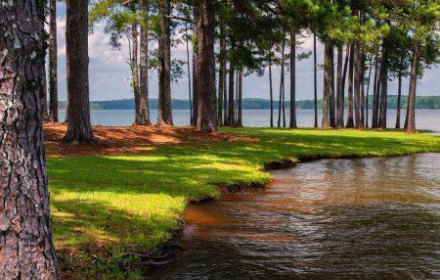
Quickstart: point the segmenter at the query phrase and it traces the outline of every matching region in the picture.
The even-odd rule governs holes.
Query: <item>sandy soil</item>
[[[250,141],[253,139],[220,133],[209,133],[199,132],[190,127],[167,127],[145,126],[115,127],[95,126],[93,130],[95,136],[98,141],[95,145],[88,145],[80,143],[71,143],[63,142],[62,139],[67,129],[67,125],[63,123],[48,123],[44,125],[46,149],[49,156],[53,157],[58,156],[91,156],[105,154],[134,154],[145,153],[157,146],[172,145],[182,144],[188,142],[207,142]]]

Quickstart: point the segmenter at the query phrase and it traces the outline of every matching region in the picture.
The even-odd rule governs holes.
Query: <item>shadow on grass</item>
[[[48,161],[54,218],[55,238],[58,248],[71,247],[84,251],[84,246],[118,248],[132,243],[144,249],[151,249],[170,237],[170,231],[177,226],[177,221],[184,211],[188,199],[199,199],[218,195],[217,185],[227,186],[237,184],[246,185],[254,183],[265,184],[270,180],[270,175],[261,171],[263,165],[271,161],[289,158],[293,160],[305,157],[350,157],[399,155],[418,152],[440,152],[440,138],[427,135],[410,136],[402,133],[316,130],[303,130],[235,129],[228,132],[256,137],[259,141],[247,142],[229,142],[217,143],[197,141],[192,143],[173,146],[157,147],[154,152],[144,155],[64,158],[53,158]]]

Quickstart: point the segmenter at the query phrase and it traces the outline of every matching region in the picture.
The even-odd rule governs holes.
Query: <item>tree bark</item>
[[[358,44],[355,44],[354,47],[354,111],[355,123],[355,127],[359,129],[362,127],[361,122],[361,114],[360,110],[361,96],[360,92],[361,90],[361,77],[362,73],[361,68],[361,61],[360,48]]]
[[[88,0],[69,0],[66,4],[66,49],[67,69],[68,107],[67,113],[68,125],[68,129],[64,139],[66,141],[77,141],[91,143],[96,141],[93,134],[90,119],[89,82],[89,68],[88,45]]]
[[[269,76],[270,94],[270,127],[273,128],[274,126],[274,113],[273,88],[273,83],[272,64],[272,55],[270,52],[269,57]]]
[[[196,68],[196,72],[198,87],[198,108],[197,129],[203,131],[213,132],[218,130],[217,102],[216,95],[216,84],[215,61],[215,40],[214,36],[215,30],[215,6],[212,0],[200,0],[198,5],[199,9],[198,28],[198,59]]]
[[[314,36],[314,80],[314,127],[317,128],[318,128],[319,124],[318,123],[318,97],[317,78],[317,41],[315,33]]]
[[[380,105],[379,126],[380,128],[385,129],[387,128],[387,110],[388,88],[388,52],[385,41],[384,42],[383,53],[381,67],[380,81],[381,85],[380,100]]]
[[[143,13],[141,22],[140,27],[140,65],[139,69],[140,73],[139,89],[138,106],[136,106],[136,121],[135,119],[137,125],[151,125],[149,102],[149,0],[141,0],[141,9]]]
[[[365,127],[365,82],[366,58],[362,50],[361,54],[360,79],[360,125],[359,129],[364,129]]]
[[[226,28],[226,24],[223,14],[220,17],[220,66],[219,75],[218,98],[218,117],[219,125],[223,125],[224,102],[225,82],[226,81],[227,53]]]
[[[354,86],[353,88],[354,70],[354,45],[350,45],[350,59],[349,63],[348,86],[348,93],[347,120],[346,127],[350,128],[354,128],[353,109],[353,94]]]
[[[198,98],[198,86],[196,74],[196,69],[198,62],[198,47],[197,43],[198,37],[198,27],[197,23],[199,19],[199,11],[197,7],[194,7],[193,10],[193,76],[192,80],[193,88],[193,102],[191,116],[192,121],[191,122],[191,126],[197,127],[198,111],[198,104],[197,106]]]
[[[372,120],[372,128],[376,128],[378,127],[378,123],[379,103],[380,79],[379,76],[380,76],[379,61],[379,52],[377,52],[375,60],[375,74],[373,86],[374,86],[373,99],[373,110],[372,115],[373,113]]]
[[[283,97],[284,93],[285,65],[285,58],[284,54],[285,50],[285,39],[283,38],[281,53],[281,69],[280,88],[279,97],[278,126],[280,129],[282,122],[282,115],[284,106],[284,102]]]
[[[415,133],[416,131],[415,113],[416,101],[417,81],[418,69],[420,57],[420,42],[417,40],[415,40],[414,47],[412,63],[411,69],[410,84],[408,98],[408,121],[407,125],[406,132],[411,133]]]
[[[0,257],[0,279],[27,279],[58,280],[59,276],[51,229],[51,216],[43,134],[41,97],[43,89],[42,84],[45,55],[43,2],[35,0],[1,1],[0,18],[0,71]]]
[[[56,17],[57,13],[56,0],[50,0],[49,13],[50,13],[49,28],[49,91],[49,97],[50,101],[49,110],[49,121],[54,122],[59,122],[58,111],[58,83],[57,62],[58,58],[57,51],[57,19]]]
[[[139,61],[138,55],[139,51],[139,41],[138,24],[135,20],[132,24],[132,49],[131,60],[132,82],[132,86],[134,94],[135,100],[135,124],[142,125],[142,123],[137,123],[140,119],[139,113],[141,109],[140,106],[140,95]],[[134,6],[133,11],[134,13]]]
[[[402,75],[403,77],[402,70],[402,62],[403,58],[401,58],[401,63],[399,67],[398,80],[398,89],[397,106],[397,110],[396,125],[396,129],[400,129],[401,127],[401,106],[402,88]]]
[[[238,96],[237,123],[237,125],[235,126],[242,127],[243,125],[243,116],[242,112],[243,94],[243,68],[241,67],[238,73],[238,93],[237,91]]]
[[[162,126],[173,125],[171,97],[171,55],[170,20],[170,0],[160,0],[159,3],[160,22],[159,49],[159,68],[158,66],[159,82],[158,115],[157,125]]]
[[[322,127],[326,128],[331,127],[331,105],[332,107],[331,97],[333,89],[332,83],[333,81],[332,76],[333,60],[332,62],[333,52],[333,45],[327,42],[325,45],[324,62],[324,87],[323,91],[322,110]],[[333,99],[333,106],[334,104],[334,97]]]
[[[336,100],[337,106],[336,115],[336,127],[339,128],[343,128],[344,126],[344,99],[343,82],[344,84],[343,75],[343,47],[338,47],[337,62],[337,102]]]
[[[233,126],[234,126],[235,122],[235,79],[235,62],[231,58],[229,65],[229,92],[228,103],[229,101],[228,108],[228,124],[226,125]],[[231,38],[231,47],[230,45],[231,52],[234,52],[235,47],[235,43],[233,38]]]
[[[366,125],[365,123],[366,128],[369,128],[369,98],[371,81],[372,71],[372,58],[370,58],[369,63],[369,69],[368,80],[366,96],[366,100],[365,104],[366,110],[365,109],[366,116],[365,121]]]
[[[294,129],[297,128],[296,109],[296,33],[295,29],[292,28],[290,32],[291,43],[290,64],[290,128]]]

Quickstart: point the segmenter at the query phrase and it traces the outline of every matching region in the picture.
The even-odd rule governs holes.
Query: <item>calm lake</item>
[[[206,280],[256,279],[284,280],[288,279],[327,280],[331,279],[432,280],[440,279],[440,154],[423,154],[404,157],[345,160],[325,160],[301,164],[292,169],[274,172],[275,181],[267,190],[250,194],[227,196],[220,201],[190,206],[185,218],[188,223],[181,240],[182,251],[178,252],[178,261],[156,272],[152,279]]]
[[[134,111],[128,110],[93,110],[91,113],[92,122],[94,125],[113,126],[127,126],[132,124],[134,119]],[[440,110],[417,110],[417,123],[418,129],[427,129],[440,132]],[[250,127],[268,127],[270,124],[270,110],[245,110],[243,113],[243,117],[244,125]],[[300,110],[297,115],[299,127],[313,127],[314,123],[314,110]],[[189,110],[176,110],[172,112],[175,125],[180,126],[186,126],[190,124]],[[396,114],[394,110],[390,110],[388,116],[388,127],[395,127],[395,119]],[[152,110],[151,115],[153,121],[157,120],[157,110]],[[65,111],[60,111],[60,118],[62,121],[65,117]],[[276,111],[273,117],[277,120],[278,113]],[[402,116],[405,116],[406,112],[402,110]],[[287,110],[286,114],[288,117],[289,111]],[[402,122],[404,122],[404,117],[402,117]]]

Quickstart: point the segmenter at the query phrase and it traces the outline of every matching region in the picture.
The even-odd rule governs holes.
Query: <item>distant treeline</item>
[[[103,101],[99,101],[91,102],[91,109],[96,110],[134,110],[135,106],[134,99],[121,99],[123,100]],[[440,109],[440,96],[418,96],[416,102],[417,109]],[[265,99],[251,98],[247,99],[243,99],[243,109],[250,110],[259,110],[270,109],[270,101]],[[172,99],[172,108],[176,110],[189,109],[190,107],[188,100]],[[302,101],[297,101],[295,106],[299,109],[314,109],[314,100],[304,100]],[[389,96],[388,101],[388,109],[397,109],[397,96]],[[158,99],[150,99],[150,109],[158,109]],[[402,108],[406,108],[407,104],[407,98],[405,95],[402,99]],[[279,105],[279,101],[274,101],[274,108],[278,109]],[[369,108],[372,108],[372,98],[369,98]],[[60,102],[60,107],[65,108],[65,102]],[[318,107],[321,109],[322,104],[321,99],[318,103]],[[285,107],[289,108],[289,102],[285,102]]]

